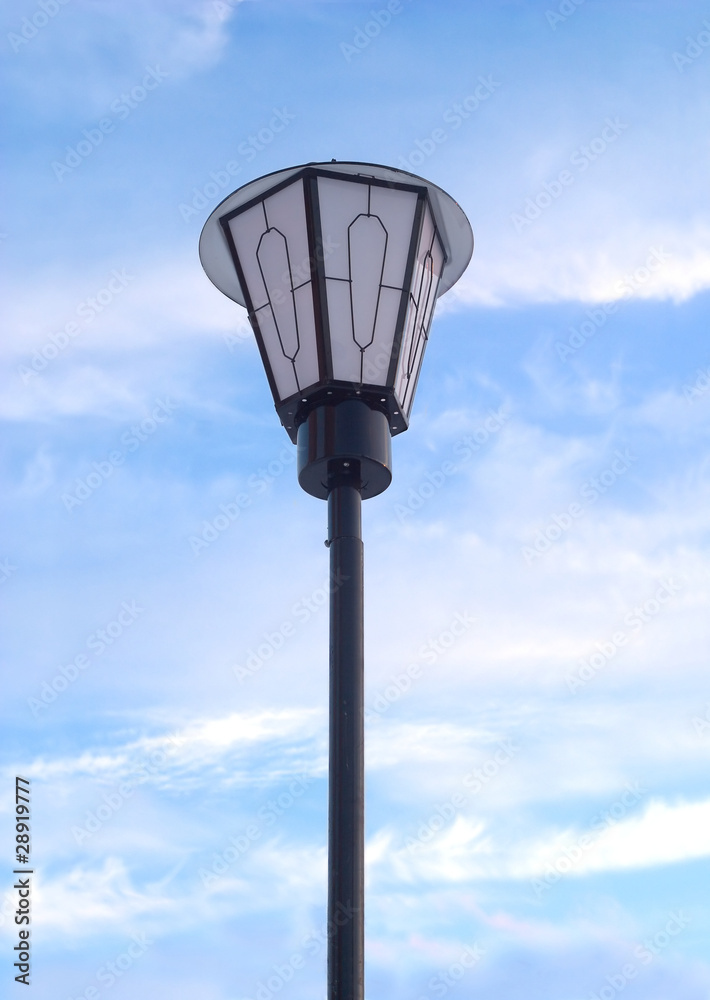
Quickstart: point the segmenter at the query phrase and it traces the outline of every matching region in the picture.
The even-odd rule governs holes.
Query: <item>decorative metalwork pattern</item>
[[[295,290],[287,239],[283,233],[274,227],[268,227],[259,240],[256,254],[267,302],[254,312],[256,316],[263,309],[269,309],[284,358],[291,362],[297,386],[301,388],[296,367],[296,357],[300,348],[299,328],[295,297]],[[287,289],[283,288],[283,278],[287,278]]]
[[[268,229],[261,235],[256,251],[256,256],[266,296],[266,303],[254,311],[254,315],[259,319],[258,313],[263,309],[269,309],[283,355],[292,365],[297,387],[301,390],[296,367],[296,358],[301,346],[298,325],[298,318],[290,255],[288,251],[288,241],[281,230],[269,226],[266,219]],[[288,279],[284,290],[284,278]]]
[[[348,227],[348,256],[350,291],[351,332],[353,340],[360,350],[360,382],[364,382],[363,375],[364,352],[374,341],[382,287],[388,239],[388,232],[378,215],[360,214]]]

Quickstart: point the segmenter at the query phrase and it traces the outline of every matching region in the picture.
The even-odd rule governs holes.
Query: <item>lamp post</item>
[[[407,428],[436,298],[450,288],[464,272],[473,251],[473,235],[467,218],[455,201],[434,184],[401,170],[374,164],[332,161],[289,168],[258,178],[230,195],[210,215],[200,237],[200,259],[209,278],[227,296],[247,308],[279,417],[297,450],[298,481],[305,492],[328,501],[328,544],[330,551],[330,705],[328,853],[328,1000],[364,1000],[364,751],[363,696],[363,549],[361,537],[361,500],[383,493],[391,481],[391,437]]]

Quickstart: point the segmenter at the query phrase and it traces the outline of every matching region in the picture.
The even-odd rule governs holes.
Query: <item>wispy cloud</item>
[[[543,225],[533,233],[514,239],[497,230],[491,233],[488,241],[476,251],[476,264],[450,293],[451,304],[497,307],[539,303],[569,302],[594,303],[623,302],[627,299],[683,302],[710,288],[710,228],[701,219],[682,230],[649,226],[642,233],[630,218],[623,237],[619,237],[618,218],[613,228],[615,234],[585,230],[584,220],[593,216],[566,218],[561,225]],[[653,273],[646,268],[647,256],[654,248],[670,257]]]
[[[199,720],[164,735],[142,737],[117,747],[83,751],[78,757],[52,758],[41,757],[23,766],[29,778],[39,781],[70,782],[87,777],[103,783],[117,783],[134,774],[141,764],[160,758],[160,765],[142,779],[167,789],[194,786],[196,781],[218,781],[226,786],[260,782],[268,785],[302,769],[304,756],[312,768],[323,769],[317,755],[317,744],[322,738],[323,712],[316,709],[288,709],[277,711],[236,712],[226,716]],[[275,759],[263,770],[249,766],[255,753],[263,754],[278,747],[289,747],[281,760]],[[243,765],[235,770],[224,767],[228,761],[234,765],[240,758]],[[297,743],[302,743],[302,754],[296,754]]]

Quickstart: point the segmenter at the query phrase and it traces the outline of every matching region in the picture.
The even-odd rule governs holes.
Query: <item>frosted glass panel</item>
[[[262,205],[257,205],[232,219],[229,223],[229,229],[236,248],[237,255],[245,277],[246,288],[256,309],[266,304],[267,300],[266,290],[260,274],[256,253],[259,241],[266,229],[266,225],[264,211]]]
[[[318,177],[318,195],[325,260],[324,265],[326,277],[337,277],[345,280],[349,280],[348,235],[348,226],[361,214],[366,215],[368,210],[368,185],[364,184]]]
[[[256,310],[266,303],[268,292],[290,292],[292,283],[296,286],[310,280],[311,272],[307,238],[303,185],[303,180],[299,181],[266,198],[264,202],[236,215],[229,223],[238,258],[244,272],[248,292]],[[266,289],[257,261],[257,252],[260,241],[265,234],[273,231],[280,233],[285,241],[287,257],[281,270],[271,275],[272,285]]]
[[[275,194],[269,196],[261,203],[238,214],[228,222],[240,264],[244,273],[247,289],[256,310],[267,302],[269,292],[272,296],[278,291],[284,294],[311,278],[302,179]],[[260,242],[267,233],[280,233],[286,253],[280,258],[283,266],[270,272],[268,290],[265,284],[257,258],[257,254]]]
[[[338,277],[346,280],[350,277],[348,264],[347,243],[348,226],[361,214],[377,216],[388,234],[388,242],[383,283],[401,288],[403,283],[417,198],[417,193],[358,182],[351,182],[320,177],[318,181],[318,191],[323,238],[326,249],[325,273],[327,277]]]
[[[427,204],[422,220],[421,236],[417,252],[408,307],[395,384],[395,394],[405,415],[409,415],[431,323],[441,273],[444,261],[444,254]]]
[[[373,344],[363,352],[363,382],[378,385],[386,385],[391,359],[392,346],[401,300],[401,292],[388,288],[382,288],[379,301],[375,336]]]
[[[263,283],[267,291],[269,305],[263,309],[271,309],[278,333],[278,337],[283,354],[293,361],[299,349],[299,334],[294,297],[290,290],[286,291],[280,286],[279,276],[289,272],[289,263],[286,240],[280,231],[271,229],[261,237],[257,250],[257,258]]]
[[[412,355],[413,349],[414,330],[417,318],[417,311],[416,304],[410,294],[408,304],[403,335],[401,343],[394,389],[400,406],[404,409],[404,398],[407,382],[407,372],[408,362]]]
[[[323,241],[326,251],[324,265],[331,338],[334,377],[341,380],[374,385],[386,385],[410,249],[418,194],[362,181],[348,181],[319,177],[317,183]]]
[[[411,239],[417,199],[417,193],[373,186],[371,190],[370,212],[380,218],[388,234],[388,243],[387,256],[383,278],[383,283],[401,289],[403,285]]]
[[[351,279],[351,298],[353,338],[358,346],[362,349],[370,345],[374,338],[379,298],[380,284],[384,267],[385,255],[388,245],[387,234],[379,219],[374,216],[359,215],[349,228],[349,248]]]
[[[299,391],[319,380],[319,373],[317,347],[317,340],[315,328],[311,283],[309,283],[297,289],[294,294],[299,329],[300,347],[295,363]]]
[[[278,400],[282,400],[318,380],[317,352],[315,338],[312,287],[312,261],[309,253],[305,209],[303,179],[267,196],[260,203],[230,219],[229,226],[257,323],[277,387]]]
[[[334,379],[359,382],[361,370],[361,353],[352,336],[352,320],[350,298],[350,286],[348,282],[334,279],[326,279],[327,288],[328,310]]]
[[[304,181],[300,180],[266,199],[264,205],[269,227],[277,229],[285,235],[288,246],[290,265],[290,272],[284,271],[280,277],[280,288],[289,289],[291,278],[295,287],[310,279],[311,275],[303,186]]]
[[[280,350],[275,322],[270,309],[266,308],[259,313],[259,328],[264,341],[272,372],[273,378],[276,384],[278,400],[282,400],[298,391],[298,386],[293,363],[282,355]]]

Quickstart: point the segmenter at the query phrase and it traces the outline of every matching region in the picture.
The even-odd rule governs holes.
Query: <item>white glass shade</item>
[[[387,413],[392,434],[406,429],[433,314],[434,305],[451,251],[439,200],[430,198],[430,187],[456,207],[445,206],[458,225],[456,250],[458,271],[446,287],[455,281],[470,257],[473,236],[463,213],[442,191],[402,171],[357,164],[317,164],[283,172],[254,182],[232,196],[210,216],[201,240],[201,257],[207,273],[224,292],[247,306],[279,415],[294,441],[297,425],[314,405],[357,396]],[[226,248],[236,282],[224,266]],[[470,237],[470,247],[462,268],[467,232]]]

